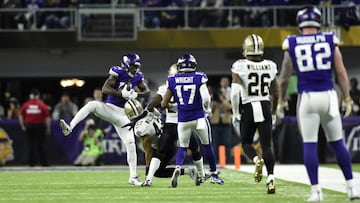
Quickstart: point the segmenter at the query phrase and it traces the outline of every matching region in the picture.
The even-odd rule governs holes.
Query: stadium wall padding
[[[302,153],[302,140],[297,125],[296,118],[289,116],[284,118],[283,122],[279,125],[275,127],[273,131],[274,149],[277,161],[281,163],[292,163],[303,164]],[[79,153],[81,152],[82,146],[78,140],[78,136],[84,124],[83,122],[78,125],[68,137],[64,137],[57,121],[52,121],[52,134],[48,139],[48,145],[50,165],[71,165]],[[8,161],[5,165],[27,165],[27,150],[25,133],[21,129],[18,120],[0,120],[0,124],[1,132],[6,132],[1,138],[9,137],[13,152],[13,159]],[[111,164],[126,165],[126,152],[125,147],[110,124],[106,124],[103,128],[105,135],[104,147],[105,151],[105,164]],[[349,150],[353,162],[360,163],[360,117],[353,116],[343,119],[343,131],[346,145]],[[329,146],[325,144],[325,151],[326,161],[330,163],[335,163],[336,161],[332,152]],[[143,151],[139,139],[137,143],[138,159],[138,164],[143,165],[145,164]],[[238,145],[240,139],[234,134],[232,146]]]

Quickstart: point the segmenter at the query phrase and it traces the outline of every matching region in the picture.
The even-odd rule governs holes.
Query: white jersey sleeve
[[[164,84],[160,86],[159,85],[157,92],[155,93],[159,95],[163,98],[167,90],[167,86],[168,85]]]

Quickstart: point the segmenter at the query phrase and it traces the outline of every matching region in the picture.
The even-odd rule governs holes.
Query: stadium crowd
[[[93,0],[2,0],[0,7],[0,29],[15,29],[19,30],[30,29],[37,29],[41,30],[54,29],[65,29],[74,28],[75,24],[75,10],[81,7],[97,7],[101,8],[115,6],[119,8],[126,7],[139,8],[139,12],[143,15],[141,24],[146,29],[169,28],[180,28],[186,26],[194,28],[219,27],[255,27],[278,26],[296,26],[295,16],[296,10],[302,6],[311,4],[321,6],[325,9],[329,6],[335,6],[335,25],[339,25],[347,29],[352,25],[358,25],[360,21],[359,0],[309,0],[305,1],[295,0],[194,0],[149,0],[127,1]],[[185,18],[186,10],[188,10],[188,24],[185,24]],[[88,16],[81,16],[82,20],[87,21]]]
[[[350,200],[359,199],[359,195],[354,185],[350,155],[345,145],[342,133],[342,116],[358,115],[360,92],[357,87],[358,83],[356,78],[349,79],[338,47],[340,39],[333,33],[320,33],[321,13],[316,7],[310,6],[299,11],[295,19],[301,34],[288,36],[284,40],[282,46],[284,54],[280,75],[277,79],[277,65],[272,60],[264,59],[264,43],[261,37],[255,34],[248,35],[243,42],[243,58],[236,60],[228,73],[232,75],[231,87],[229,78],[225,77],[214,87],[209,86],[206,73],[198,71],[196,58],[190,54],[180,56],[176,64],[178,73],[168,76],[159,109],[169,111],[177,111],[177,130],[179,143],[175,156],[176,166],[171,177],[171,187],[177,187],[192,134],[194,133],[198,138],[210,167],[210,183],[224,184],[217,167],[211,131],[218,127],[225,132],[231,129],[229,118],[231,118],[232,127],[239,129],[243,149],[255,167],[254,178],[255,182],[260,182],[263,176],[262,169],[264,164],[267,171],[266,190],[268,194],[275,194],[275,172],[274,170],[275,160],[272,143],[272,127],[281,121],[289,107],[288,100],[296,91],[301,100],[297,101],[297,116],[303,141],[304,161],[311,185],[311,192],[307,201],[312,202],[322,201],[323,197],[318,178],[319,161],[317,157],[318,137],[318,130],[320,122],[325,132],[326,141],[331,145],[346,182],[347,195]],[[30,91],[30,100],[25,102],[19,110],[19,118],[21,127],[29,136],[50,134],[50,110],[54,120],[58,120],[64,136],[69,136],[78,124],[91,114],[113,125],[119,137],[125,145],[130,174],[128,184],[140,186],[151,186],[151,177],[142,183],[137,175],[137,157],[135,135],[140,137],[138,125],[149,127],[150,118],[160,118],[156,111],[146,108],[140,111],[133,100],[138,99],[144,102],[143,106],[147,105],[146,100],[151,94],[141,69],[141,57],[135,53],[129,53],[122,56],[121,64],[112,66],[101,90],[107,96],[106,101],[90,100],[78,110],[77,105],[72,103],[68,94],[63,94],[60,102],[50,109],[40,100],[40,93],[37,89]],[[207,179],[201,162],[200,167],[196,167],[195,184],[199,185]],[[129,109],[141,117],[130,129],[124,128],[132,122],[128,112]],[[93,130],[89,137],[95,136],[95,121],[87,126],[81,137]],[[254,137],[257,130],[261,144],[261,154],[254,147]],[[12,115],[16,113],[17,99],[10,99],[11,106],[7,112]],[[259,16],[257,22],[261,22],[261,26],[267,26],[269,18]],[[334,69],[340,91],[336,92],[333,80]],[[161,27],[161,21],[151,19],[152,26]],[[101,131],[95,139],[91,139],[91,144],[98,144]],[[154,124],[154,136],[163,133]],[[41,165],[48,166],[47,157],[43,157]],[[209,22],[200,21],[196,26],[207,26]],[[208,6],[209,1],[201,1],[199,6]],[[293,91],[294,87],[291,82],[297,81],[297,90]],[[29,166],[34,166],[32,155],[30,156]],[[150,1],[157,7],[163,2]],[[210,118],[215,128],[211,129],[208,118]],[[198,157],[193,160],[202,162],[202,158]],[[75,164],[80,165],[81,156]],[[95,158],[92,157],[91,163],[95,164]],[[4,93],[10,98],[12,93]],[[156,163],[159,168],[160,158]],[[28,148],[33,149],[31,142]],[[214,19],[223,19],[218,16]],[[290,79],[297,76],[296,80]],[[207,15],[206,20],[211,19]],[[143,122],[137,123],[144,118]],[[218,140],[214,139],[219,146]]]

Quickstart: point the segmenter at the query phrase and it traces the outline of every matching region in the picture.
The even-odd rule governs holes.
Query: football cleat
[[[356,191],[354,187],[351,187],[347,189],[348,198],[351,200],[353,200],[360,199],[359,193]]]
[[[141,186],[142,184],[142,183],[137,176],[135,177],[131,177],[128,182],[130,185]]]
[[[66,120],[60,119],[60,125],[62,132],[64,135],[64,136],[68,136],[72,131],[71,127],[64,121]]]
[[[262,179],[262,169],[264,164],[264,160],[261,158],[260,158],[255,162],[255,166],[254,179],[256,183],[257,181],[257,183],[261,181]]]
[[[142,183],[141,186],[144,187],[150,187],[152,184],[152,180],[148,179],[146,180],[144,180],[146,181]]]
[[[215,172],[216,173],[212,173],[210,179],[210,183],[216,184],[215,183],[222,185],[224,184],[224,180],[223,179],[219,177],[219,173]]]
[[[307,200],[307,202],[319,202],[323,200],[323,198],[322,191],[320,190],[316,190],[318,191],[312,191],[311,195],[310,196]]]
[[[273,180],[271,180],[267,183],[266,188],[267,186],[267,194],[275,194],[275,181]]]
[[[204,177],[200,176],[197,172],[195,175],[194,182],[195,180],[195,185],[198,186],[202,183],[204,183],[205,182]]]
[[[204,182],[210,178],[212,173],[210,171],[206,171],[208,172],[205,172],[205,176],[203,178],[203,182]],[[221,172],[219,171],[217,172],[218,176]]]
[[[171,186],[175,188],[176,187],[177,187],[180,174],[181,171],[180,168],[176,168],[174,171],[174,172],[171,179]]]

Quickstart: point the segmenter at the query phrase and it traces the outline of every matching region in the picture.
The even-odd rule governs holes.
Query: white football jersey
[[[241,94],[242,104],[251,103],[249,102],[266,100],[270,101],[270,96],[269,89],[271,82],[275,79],[277,72],[277,65],[273,61],[269,60],[265,60],[258,62],[251,61],[246,59],[240,59],[233,63],[231,70],[233,73],[238,74],[242,81],[241,88]]]
[[[177,123],[178,119],[178,113],[175,111],[171,111],[167,109],[166,110],[166,119],[165,123]],[[156,94],[161,95],[162,99],[163,98],[167,90],[167,85],[165,84],[160,86],[159,85],[158,90]],[[176,104],[175,99],[174,101],[173,96],[170,101],[170,103]]]

